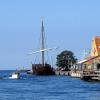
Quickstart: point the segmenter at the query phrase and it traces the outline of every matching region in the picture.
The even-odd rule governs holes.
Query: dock
[[[70,76],[73,77],[77,78],[81,78],[82,75],[82,71],[70,71]]]
[[[83,73],[81,75],[81,79],[89,81],[87,80],[95,80],[100,81],[100,71],[83,71]]]
[[[55,71],[55,75],[60,75],[63,76],[61,75],[69,76],[70,74],[70,72],[68,71],[64,71],[58,70],[60,71]]]

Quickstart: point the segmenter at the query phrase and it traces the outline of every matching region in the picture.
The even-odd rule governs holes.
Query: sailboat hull
[[[51,66],[52,65],[46,64],[44,66],[41,64],[32,64],[32,68],[33,74],[38,75],[55,75],[55,71],[54,70]]]

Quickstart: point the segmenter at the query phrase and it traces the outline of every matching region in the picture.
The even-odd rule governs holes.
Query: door
[[[98,63],[97,66],[97,70],[100,70],[100,63]]]

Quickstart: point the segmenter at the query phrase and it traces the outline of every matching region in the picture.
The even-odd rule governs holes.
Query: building
[[[92,41],[92,48],[90,52],[90,55],[82,60],[78,62],[78,67],[82,69],[80,70],[93,70],[91,71],[96,70],[100,70],[100,36],[95,36]]]

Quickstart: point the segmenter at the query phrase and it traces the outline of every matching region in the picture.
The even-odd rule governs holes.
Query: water
[[[79,79],[69,77],[65,76],[35,76],[27,75],[29,76],[23,75],[25,76],[21,79],[17,80],[12,80],[8,79],[0,80],[0,100],[100,100],[100,83],[98,82],[85,82]],[[0,71],[0,76],[6,77],[7,76],[12,72],[10,71]]]

